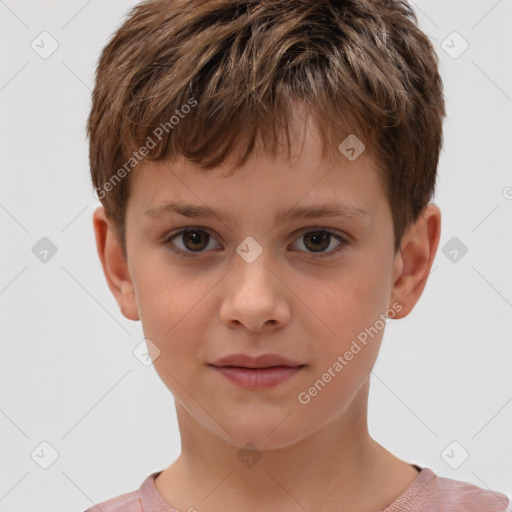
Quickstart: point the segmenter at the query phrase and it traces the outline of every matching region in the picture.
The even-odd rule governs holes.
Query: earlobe
[[[401,249],[395,257],[393,283],[390,303],[398,302],[403,307],[393,318],[403,318],[410,313],[419,299],[426,285],[437,250],[439,244],[441,227],[441,211],[434,203],[429,203],[425,208],[415,224],[410,227],[403,240]]]
[[[135,292],[130,272],[119,241],[112,224],[111,220],[107,217],[103,206],[99,206],[93,213],[93,221],[97,250],[102,266],[107,283],[118,304],[123,315],[127,318],[135,321],[140,319],[137,305]]]

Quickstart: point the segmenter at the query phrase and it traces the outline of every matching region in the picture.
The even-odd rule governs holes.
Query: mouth
[[[225,378],[241,387],[254,390],[261,389],[267,389],[278,385],[298,374],[306,365],[301,363],[277,354],[262,354],[258,356],[253,356],[246,354],[240,353],[235,354],[219,359],[208,365]]]
[[[252,356],[247,354],[239,353],[218,359],[211,364],[217,367],[236,367],[253,369],[279,367],[290,367],[305,366],[300,361],[296,361],[277,354],[262,354],[258,356]]]
[[[257,367],[259,368],[236,366],[223,366],[209,365],[216,371],[233,383],[246,389],[266,389],[274,387],[283,382],[289,379],[300,372],[306,365],[289,366],[285,365],[266,367]]]

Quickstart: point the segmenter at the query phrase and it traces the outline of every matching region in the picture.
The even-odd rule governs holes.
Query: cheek
[[[365,262],[361,257],[357,263],[337,273],[333,272],[328,284],[319,291],[313,300],[317,310],[328,314],[334,330],[338,335],[346,334],[349,327],[362,328],[376,320],[381,312],[386,312],[389,292],[389,286],[385,268],[377,262],[370,259]]]
[[[164,271],[155,266],[151,268],[149,265],[141,270],[144,278],[140,280],[137,290],[139,311],[145,337],[150,339],[158,348],[160,352],[159,356],[154,362],[156,370],[163,367],[176,372],[187,360],[192,364],[201,358],[201,343],[208,328],[207,324],[210,320],[211,315],[203,314],[203,309],[206,303],[208,291],[212,286],[206,278],[196,277],[186,277],[183,272],[177,272],[168,268]]]
[[[337,291],[330,290],[317,303],[320,317],[329,328],[319,325],[317,338],[322,342],[316,352],[316,361],[301,391],[306,394],[304,399],[309,401],[304,410],[316,417],[333,417],[348,406],[369,376],[378,356],[386,322],[378,316],[386,311],[375,289],[376,284],[368,274],[359,279],[339,280]]]
[[[160,378],[175,397],[180,401],[187,401],[187,393],[183,389],[191,391],[199,381],[196,377],[200,375],[204,359],[203,346],[204,334],[209,328],[205,325],[207,315],[200,315],[201,303],[191,294],[183,293],[175,288],[173,292],[149,294],[146,298],[144,313],[140,316],[144,327],[144,336],[152,341],[157,347],[154,357],[150,352],[154,368]]]
[[[367,373],[374,363],[378,353],[384,329],[386,324],[381,315],[385,315],[387,308],[387,283],[384,269],[368,258],[367,262],[360,260],[348,270],[332,277],[328,286],[323,288],[322,292],[312,296],[307,300],[315,306],[315,311],[325,324],[323,339],[323,349],[319,354],[322,366],[319,371],[325,371],[334,364],[339,356],[346,358],[347,364],[342,371],[349,379],[352,374],[356,379],[358,373]]]

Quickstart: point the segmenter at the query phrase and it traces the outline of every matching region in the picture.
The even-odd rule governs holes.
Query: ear
[[[400,250],[395,257],[393,273],[393,281],[390,306],[394,303],[400,304],[402,308],[393,318],[403,318],[410,313],[419,299],[424,289],[439,245],[441,226],[441,211],[434,203],[429,203],[422,212],[416,223],[412,225],[404,236]]]
[[[99,206],[93,213],[93,223],[95,234],[97,250],[108,285],[118,304],[123,315],[130,320],[140,320],[134,288],[128,266],[119,241],[111,221],[106,215],[103,206]]]

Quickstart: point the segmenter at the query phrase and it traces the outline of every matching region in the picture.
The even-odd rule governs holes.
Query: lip
[[[302,362],[295,361],[276,354],[263,354],[256,357],[241,353],[235,354],[219,359],[210,364],[214,366],[219,367],[225,367],[229,366],[256,369],[254,368],[287,367],[294,367],[303,366]]]
[[[266,389],[277,385],[283,382],[299,372],[305,365],[276,354],[265,354],[255,357],[244,354],[235,354],[216,360],[214,363],[209,365],[215,370],[231,381],[246,389]]]
[[[273,387],[283,382],[299,372],[304,367],[303,366],[280,366],[265,368],[249,368],[229,366],[211,366],[215,370],[231,381],[246,389],[265,389]]]

